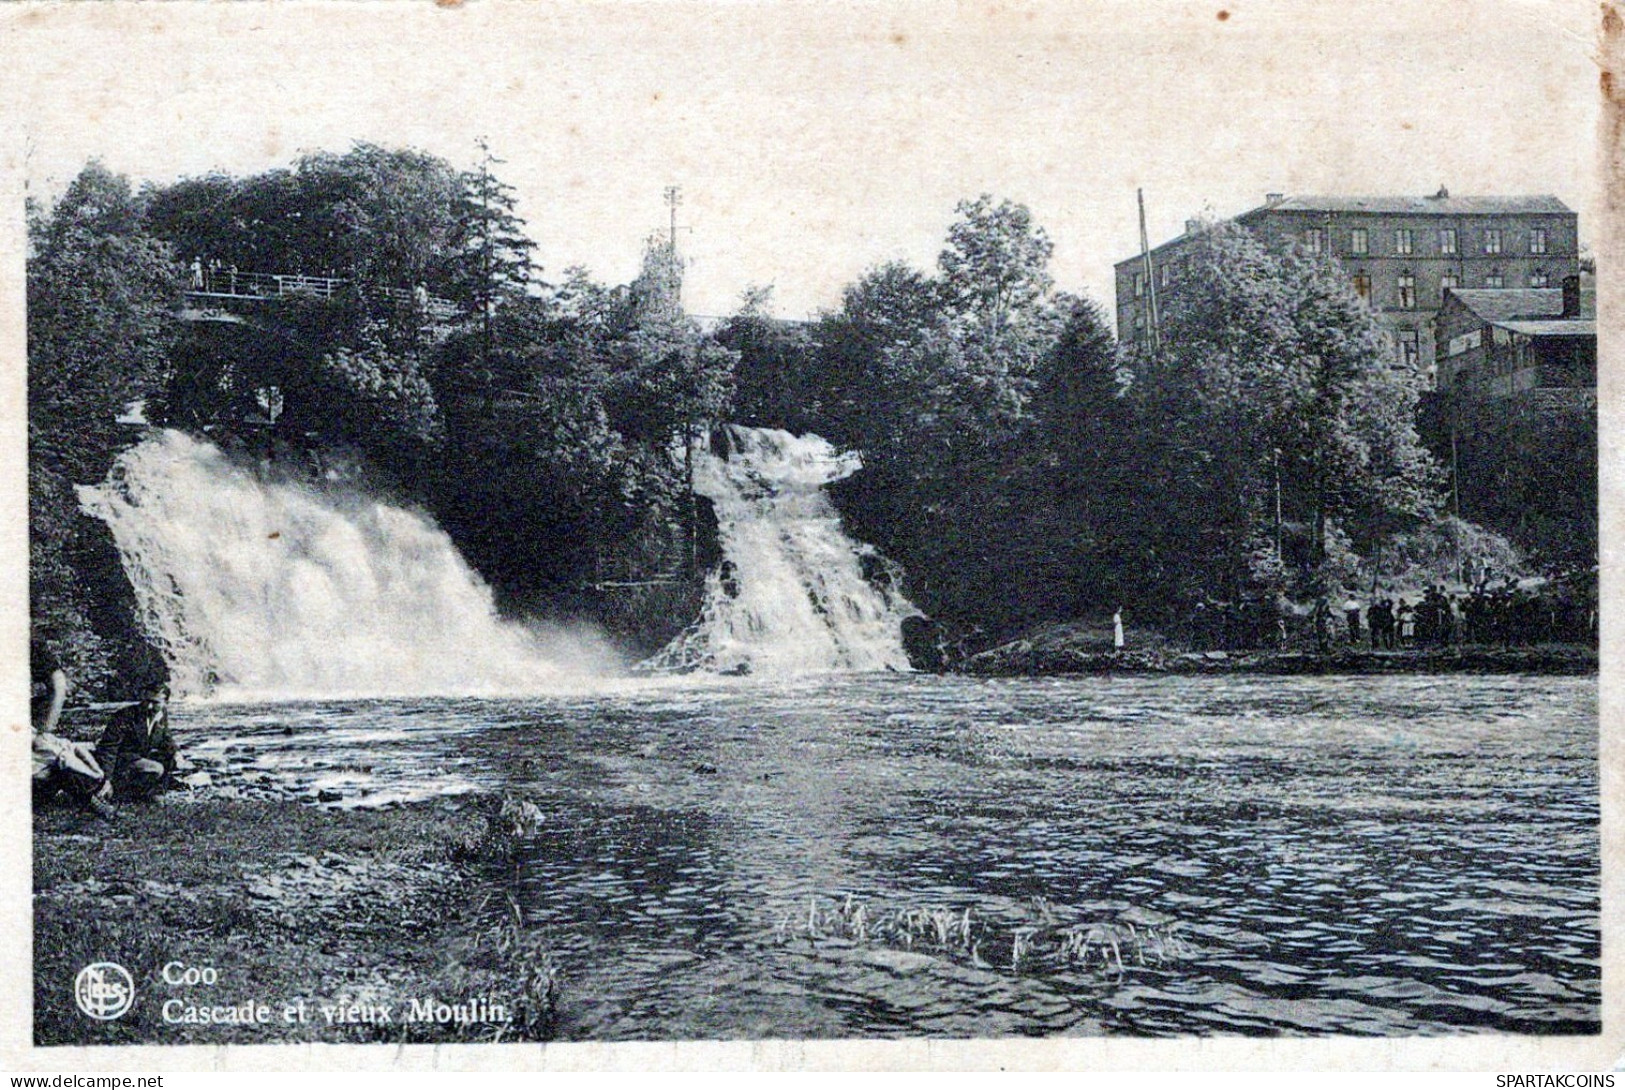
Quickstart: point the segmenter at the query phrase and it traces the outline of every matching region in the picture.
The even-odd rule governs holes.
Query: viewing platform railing
[[[346,278],[297,274],[275,274],[193,266],[186,292],[189,296],[218,300],[262,301],[292,297],[334,298],[350,281]],[[374,287],[372,292],[402,306],[417,306],[433,319],[443,321],[455,316],[459,309],[454,301],[425,293],[420,289],[392,287]]]

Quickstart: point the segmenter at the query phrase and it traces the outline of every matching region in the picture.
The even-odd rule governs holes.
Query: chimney
[[[1266,206],[1273,207],[1283,201],[1286,196],[1282,193],[1275,192],[1266,194]]]
[[[1562,281],[1562,310],[1561,317],[1567,319],[1580,317],[1581,311],[1581,284],[1579,276],[1569,276]]]
[[[1433,195],[1432,199],[1441,200],[1449,198],[1449,190],[1442,184],[1438,191]]]

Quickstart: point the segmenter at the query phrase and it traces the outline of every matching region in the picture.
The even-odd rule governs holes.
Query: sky
[[[2,73],[10,156],[35,196],[51,199],[92,155],[136,179],[163,182],[216,169],[242,174],[289,163],[305,150],[341,150],[358,141],[418,147],[468,167],[482,135],[502,160],[548,277],[576,264],[613,283],[635,276],[644,238],[665,225],[664,187],[682,187],[679,245],[689,263],[684,301],[697,314],[729,314],[747,286],[773,284],[776,313],[793,318],[839,304],[840,288],[880,261],[933,265],[958,201],[986,192],[1027,204],[1053,240],[1056,285],[1111,304],[1111,264],[1138,251],[1135,189],[1144,188],[1152,244],[1176,235],[1191,215],[1232,215],[1261,204],[1265,193],[1555,193],[1581,213],[1583,239],[1601,202],[1594,185],[1597,117],[1593,5],[1566,0],[1306,3],[1252,0],[1040,3],[624,3],[370,2],[199,4],[6,5],[10,73]]]

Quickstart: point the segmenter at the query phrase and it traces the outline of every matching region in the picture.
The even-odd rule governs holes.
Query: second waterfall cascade
[[[702,611],[697,622],[644,665],[652,671],[705,671],[777,675],[839,670],[868,671],[910,669],[902,638],[903,621],[920,613],[901,593],[899,573],[870,546],[848,538],[824,487],[861,469],[856,453],[840,453],[817,435],[796,436],[786,431],[733,425],[725,428],[726,449],[696,452],[695,490],[714,503],[723,553],[722,564],[708,579]]]

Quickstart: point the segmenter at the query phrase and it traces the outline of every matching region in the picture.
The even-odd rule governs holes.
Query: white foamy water
[[[698,454],[694,488],[714,502],[725,562],[709,579],[700,620],[647,664],[653,669],[788,674],[838,670],[909,670],[901,635],[902,621],[919,613],[896,588],[897,576],[868,545],[849,539],[823,487],[862,468],[856,453],[839,453],[818,435],[796,436],[781,430],[729,426],[727,451]]]
[[[429,517],[339,487],[265,478],[206,442],[166,429],[124,454],[105,485],[79,489],[84,509],[108,523],[136,593],[143,625],[165,655],[177,695],[246,699],[338,696],[533,693],[576,687],[612,662],[609,652],[593,638],[530,629],[500,620],[490,591],[460,557],[448,536]]]

